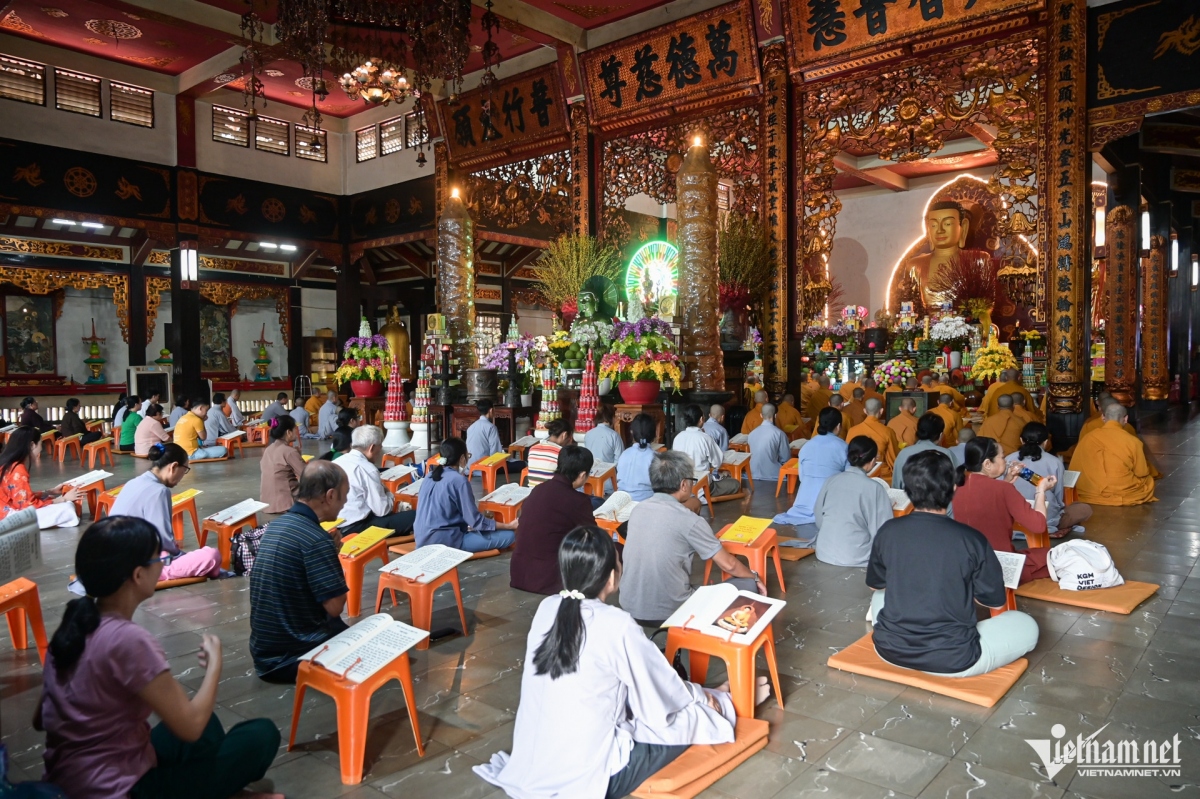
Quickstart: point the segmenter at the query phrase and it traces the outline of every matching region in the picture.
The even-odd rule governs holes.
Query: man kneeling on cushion
[[[977,605],[994,610],[1007,603],[1002,570],[995,553],[981,532],[945,516],[955,491],[955,468],[950,458],[936,450],[926,450],[909,459],[902,470],[905,489],[914,507],[914,513],[883,523],[874,541],[866,575],[867,585],[875,591],[871,601],[874,647],[879,656],[893,665],[951,677],[979,676],[1011,663],[1036,647],[1039,629],[1032,616],[1013,610],[977,622]]]

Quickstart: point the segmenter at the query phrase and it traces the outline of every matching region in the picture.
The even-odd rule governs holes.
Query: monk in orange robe
[[[1025,405],[1027,409],[1035,406],[1033,399],[1027,390],[1017,381],[1020,373],[1015,370],[1007,370],[1001,373],[1001,380],[989,387],[980,407],[985,416],[991,416],[998,408],[998,400],[1000,396],[1016,393],[1020,393],[1024,395],[1026,401]]]
[[[910,398],[903,398],[900,404],[900,412],[887,423],[887,427],[894,432],[901,446],[916,444],[917,419],[915,415],[916,401]]]
[[[822,373],[817,379],[818,386],[811,394],[805,406],[804,416],[812,420],[816,420],[820,412],[823,408],[828,406],[829,400],[833,393],[830,389],[830,378]]]
[[[856,381],[857,375],[851,375],[849,380],[841,384],[837,393],[841,395],[846,402],[850,402],[853,398],[853,394],[854,390],[861,387],[861,383]]]
[[[766,391],[759,390],[754,393],[754,404],[747,412],[742,424],[740,432],[747,435],[763,423],[761,411],[762,406],[768,402],[768,395]]]
[[[949,376],[946,374],[942,374],[939,379],[938,390],[940,394],[947,394],[951,396],[956,410],[961,414],[966,409],[966,400],[963,394],[953,387],[949,382]]]
[[[849,416],[851,421],[851,426],[860,424],[865,420],[867,415],[864,407],[865,397],[865,392],[863,388],[856,388],[853,393],[853,397],[843,408]]]
[[[1071,461],[1070,468],[1081,473],[1075,489],[1079,501],[1095,505],[1128,506],[1157,501],[1154,495],[1155,479],[1146,456],[1143,442],[1123,429],[1128,417],[1127,410],[1118,403],[1114,402],[1104,407],[1103,414],[1104,422],[1101,427],[1080,438]]]
[[[1021,444],[1021,434],[1025,423],[1013,413],[1013,402],[1010,395],[1001,395],[998,399],[997,411],[986,418],[979,431],[980,436],[992,438],[998,441],[1003,448],[1005,456],[1020,449]]]
[[[941,446],[948,447],[954,446],[958,440],[958,434],[964,425],[961,415],[954,409],[952,397],[948,394],[939,394],[937,404],[930,410],[944,420],[945,428]]]
[[[790,441],[803,437],[807,430],[800,412],[796,409],[794,394],[785,394],[777,408],[776,413],[775,424],[786,433]]]
[[[849,435],[850,440],[859,435],[865,435],[874,440],[878,448],[877,458],[881,463],[878,471],[873,475],[882,479],[890,484],[896,457],[900,447],[895,433],[880,420],[883,415],[883,404],[879,399],[867,399],[864,405],[868,416],[864,422],[851,428]]]
[[[883,394],[877,391],[877,385],[876,381],[870,378],[863,379],[864,400],[877,399],[882,403],[884,399]]]
[[[1112,405],[1122,407],[1118,401],[1103,391],[1100,400],[1101,413],[1095,417],[1088,419],[1083,426],[1076,442],[1082,442],[1085,437],[1100,429],[1107,423],[1102,410]],[[1162,478],[1162,473],[1158,470],[1151,454],[1146,451],[1145,456],[1150,467],[1151,477],[1157,480]],[[1137,437],[1137,430],[1127,422],[1127,410],[1125,420],[1120,427],[1130,435]]]

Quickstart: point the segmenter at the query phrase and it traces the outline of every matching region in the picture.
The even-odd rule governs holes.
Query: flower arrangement
[[[656,380],[663,381],[669,379],[678,386],[682,375],[670,325],[660,318],[647,317],[632,323],[618,322],[613,328],[613,340],[609,352],[601,359],[599,377],[617,381]]]
[[[1002,280],[998,276],[1001,262],[985,251],[965,250],[952,258],[949,263],[939,268],[929,281],[929,289],[944,296],[957,309],[968,312],[975,318],[981,319],[1003,300],[1006,295]]]
[[[344,360],[335,373],[335,379],[340,383],[356,380],[379,382],[386,382],[390,374],[389,362],[391,357],[388,343],[383,335],[375,335],[352,337],[347,340],[344,349]]]
[[[845,324],[837,324],[832,326],[809,326],[802,336],[804,348],[810,351],[819,347],[827,340],[831,340],[835,344],[846,343],[857,340],[857,330]]]
[[[766,234],[757,216],[731,212],[726,215],[719,237],[718,270],[718,285],[719,307],[722,312],[743,308],[759,300],[769,287],[773,263]]]
[[[968,345],[973,326],[966,323],[965,319],[960,316],[948,316],[943,318],[931,327],[929,336],[940,350],[948,347],[953,351],[961,351]]]
[[[879,385],[885,385],[897,381],[903,383],[910,377],[915,377],[915,370],[907,360],[889,359],[878,366],[874,371],[872,377]]]
[[[589,348],[596,352],[601,352],[609,347],[613,339],[613,324],[598,320],[593,321],[577,319],[570,328],[570,339],[572,343],[579,344],[585,353]]]
[[[993,336],[986,346],[974,351],[974,363],[971,368],[971,376],[973,380],[988,379],[997,380],[1001,373],[1006,370],[1020,368],[1012,352],[1006,347],[1000,345]]]
[[[532,380],[548,362],[550,353],[549,343],[544,336],[534,337],[527,333],[514,341],[518,373],[522,375],[522,393],[528,393]],[[479,368],[495,369],[500,377],[507,376],[508,364],[508,342],[499,342],[483,360]]]

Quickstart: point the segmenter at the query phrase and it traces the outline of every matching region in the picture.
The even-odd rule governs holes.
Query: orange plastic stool
[[[741,482],[743,474],[748,478],[749,488],[749,492],[753,493],[754,489],[753,476],[751,472],[749,458],[741,463],[723,463],[720,468],[721,471],[728,471],[733,478]]]
[[[258,526],[257,514],[253,514],[238,521],[226,524],[207,519],[203,523],[198,533],[199,547],[205,547],[209,532],[213,532],[217,537],[218,549],[221,555],[222,568],[231,570],[231,547],[233,535],[246,528],[252,529]]]
[[[195,501],[195,496],[191,496],[186,499],[172,504],[172,528],[177,545],[183,545],[185,515],[190,513],[194,531],[199,541],[201,528]]]
[[[78,486],[79,491],[84,495],[88,505],[89,512],[94,520],[98,519],[99,507],[99,497],[105,492],[105,484],[103,479],[82,486]],[[82,501],[76,501],[76,510],[78,515],[82,516]]]
[[[899,518],[913,513],[914,507],[910,502],[904,509],[897,509],[893,508],[893,518]]]
[[[370,547],[352,556],[338,555],[349,589],[347,600],[347,612],[350,617],[358,617],[361,613],[365,564],[377,558],[381,559],[385,564],[389,562],[388,549],[389,543],[387,539],[382,539]],[[352,541],[358,534],[351,534],[343,537],[341,542],[346,543]]]
[[[393,454],[384,454],[382,460],[382,465],[386,468],[390,466],[399,465],[407,462],[415,465],[416,461],[415,455],[415,451],[410,451],[401,455]]]
[[[408,655],[404,653],[387,666],[362,683],[350,681],[320,666],[304,661],[299,664],[295,692],[292,723],[288,744],[288,752],[294,748],[299,716],[306,690],[311,687],[333,698],[337,708],[337,716],[341,778],[343,784],[359,784],[362,779],[371,698],[374,692],[394,678],[401,683],[411,723],[418,754],[424,756]]]
[[[83,452],[88,458],[88,469],[94,469],[97,462],[104,466],[107,460],[107,465],[111,466],[115,465],[112,446],[114,439],[110,437],[91,442],[83,446]]]
[[[993,618],[1007,611],[1013,610],[1017,610],[1016,593],[1014,589],[1006,588],[1006,603],[1003,607],[990,609],[990,616]]]
[[[108,514],[123,486],[118,486],[113,489],[105,491],[101,491],[98,496],[93,519],[97,520],[102,516]]]
[[[5,614],[14,649],[28,649],[28,638],[26,626],[26,618],[32,628],[40,660],[44,663],[48,644],[37,587],[35,583],[22,577],[0,587],[0,613]]]
[[[725,541],[720,542],[725,550],[733,555],[746,557],[751,569],[759,574],[765,587],[767,584],[767,557],[773,554],[775,569],[781,592],[787,594],[782,573],[777,534],[774,528],[769,528],[750,544]],[[707,584],[712,567],[712,561],[708,560],[705,567],[704,583]],[[733,525],[727,525],[718,534],[717,538]]]
[[[493,518],[500,522],[507,523],[514,521],[518,518],[523,501],[512,504],[504,504],[486,501],[480,501],[478,504],[478,509],[481,513],[490,512]]]
[[[1024,526],[1014,522],[1013,530],[1024,534],[1027,542],[1027,546],[1031,548],[1045,548],[1051,546],[1049,533],[1045,531],[1038,533],[1034,533],[1030,531]]]
[[[235,453],[239,457],[245,458],[243,448],[244,444],[243,437],[238,437],[224,440],[223,443],[227,450],[227,457],[233,457]]]
[[[85,423],[85,428],[90,432],[103,432],[104,422],[100,420],[93,420]]]
[[[584,493],[598,497],[604,497],[604,487],[606,482],[610,481],[615,492],[617,489],[617,480],[615,465],[599,476],[589,476],[583,488]],[[526,469],[523,473],[527,473]]]
[[[699,499],[700,492],[704,490],[707,500],[706,505],[710,514],[710,520],[715,519],[715,512],[713,508],[709,476],[705,475],[693,484],[692,491],[692,495]]]
[[[771,625],[767,625],[751,644],[742,644],[687,628],[669,627],[665,653],[668,661],[673,662],[676,651],[683,649],[689,651],[690,675],[692,681],[703,685],[706,679],[709,658],[715,656],[725,661],[732,699],[737,717],[754,718],[756,679],[754,665],[755,657],[759,649],[763,649],[778,705],[783,710],[783,703],[777,667],[776,654]]]
[[[54,442],[55,454],[59,463],[64,463],[68,449],[73,450],[76,458],[82,464],[83,459],[80,441],[83,434],[74,434],[74,435],[59,439]]]
[[[484,492],[489,494],[495,490],[498,472],[502,469],[506,477],[506,483],[510,481],[509,473],[507,467],[507,460],[485,465],[480,462],[472,465],[469,470],[468,478],[471,479],[476,472],[482,473]]]
[[[798,458],[792,458],[781,467],[779,472],[775,497],[778,497],[785,481],[788,495],[794,493],[799,480],[798,469]]]
[[[397,605],[395,592],[398,590],[408,595],[410,604],[410,612],[413,626],[428,632],[431,628],[434,594],[439,586],[450,584],[455,594],[463,635],[468,635],[457,567],[452,569],[430,583],[426,584],[389,572],[381,572],[374,612],[379,614],[385,590],[389,591],[393,605]],[[415,648],[421,650],[426,650],[429,646],[429,638],[424,638]]]
[[[398,506],[401,501],[399,493],[400,488],[413,482],[413,474],[409,473],[398,478],[390,479],[381,479],[385,488],[393,497],[393,511],[397,510]]]
[[[42,447],[42,454],[47,455],[54,452],[54,447],[56,442],[55,437],[57,433],[55,430],[49,430],[41,434],[39,441]]]

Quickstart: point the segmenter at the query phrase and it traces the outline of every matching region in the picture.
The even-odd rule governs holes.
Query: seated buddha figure
[[[942,267],[948,265],[965,250],[970,232],[972,217],[962,205],[953,201],[939,201],[930,204],[925,216],[925,235],[930,251],[918,253],[906,260],[898,269],[892,283],[891,307],[900,307],[901,302],[912,302],[917,317],[922,317],[933,311],[938,310],[943,300],[940,294],[930,288],[930,282]]]

